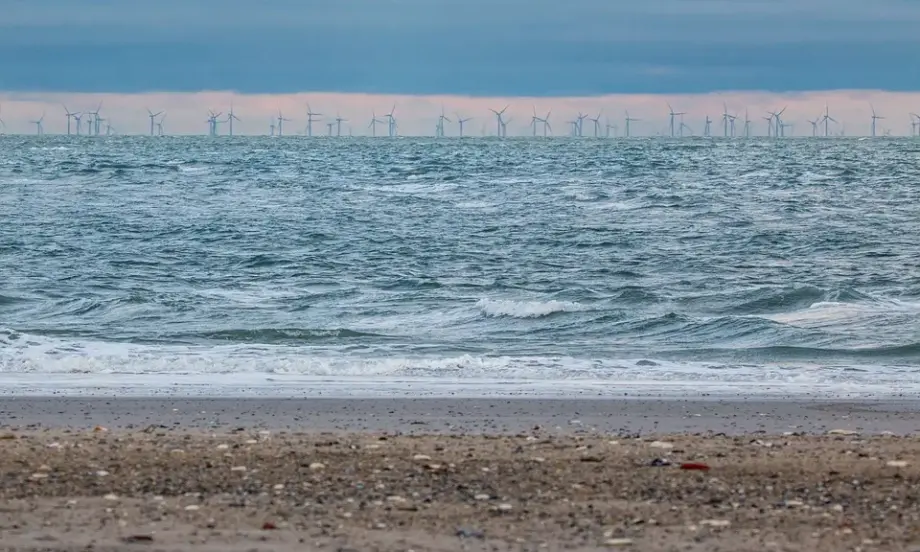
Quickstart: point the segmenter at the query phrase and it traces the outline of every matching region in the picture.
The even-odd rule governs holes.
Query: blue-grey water
[[[239,138],[132,138],[0,137],[0,379],[36,375],[200,375],[217,384],[237,378],[303,376],[416,379],[626,383],[634,382],[698,390],[723,385],[907,391],[920,384],[920,140],[498,140]]]

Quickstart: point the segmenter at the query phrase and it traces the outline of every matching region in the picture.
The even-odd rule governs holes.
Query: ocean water
[[[619,394],[638,389],[679,394],[731,392],[841,394],[900,394],[920,391],[920,140],[686,140],[450,139],[88,138],[0,136],[0,392],[17,393],[105,389],[116,392],[227,393],[258,389],[287,394],[404,392],[539,393]]]

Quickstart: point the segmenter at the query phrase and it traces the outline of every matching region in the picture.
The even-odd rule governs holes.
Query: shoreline
[[[920,545],[920,505],[914,490],[920,486],[920,401],[763,399],[309,399],[0,397],[0,509],[0,552],[111,552],[140,549],[177,552],[414,551],[632,550],[651,551],[911,551]]]
[[[920,432],[920,399],[894,399],[724,398],[685,399],[667,398],[462,398],[198,398],[16,397],[0,396],[0,426],[84,429],[97,426],[130,430],[156,425],[188,431],[210,431],[241,427],[304,432],[375,432],[417,434],[518,434],[536,427],[551,429],[556,433],[649,434],[723,433],[731,435],[762,433],[777,435],[787,433],[822,434],[837,428],[861,433],[905,435]]]

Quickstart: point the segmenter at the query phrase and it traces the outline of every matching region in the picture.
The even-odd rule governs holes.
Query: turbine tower
[[[322,113],[313,112],[309,103],[307,103],[307,114],[308,118],[307,123],[307,134],[309,137],[313,137],[312,130],[312,123],[315,121],[319,121]],[[318,117],[315,120],[314,117]]]
[[[158,123],[156,123],[158,136],[163,136],[165,135],[163,127],[163,123],[165,120],[166,116],[165,112]]]
[[[533,106],[533,112],[530,125],[532,128],[532,136],[535,137],[537,136],[537,124],[541,119],[536,115],[535,106]]]
[[[747,109],[745,110],[744,131],[744,136],[748,139],[751,135],[751,127],[752,123],[749,118],[749,114]]]
[[[636,122],[641,120],[639,119],[630,117],[628,110],[625,110],[625,137],[628,138],[631,136],[630,130],[630,126],[631,122]]]
[[[341,126],[342,122],[347,122],[347,119],[342,118],[338,113],[335,119],[335,121],[337,130],[336,132],[336,136],[339,137],[341,136]]]
[[[290,122],[291,120],[283,117],[281,110],[279,110],[277,120],[278,137],[283,136],[283,122]]]
[[[583,136],[583,122],[588,116],[587,114],[583,114],[579,111],[577,118],[576,116],[577,128],[577,134],[579,137]]]
[[[675,121],[675,116],[681,116],[687,113],[683,112],[675,112],[672,107],[669,103],[667,103],[669,110],[669,125],[670,135],[672,138],[675,137],[676,132]],[[679,130],[683,131],[682,130],[682,125]]]
[[[74,113],[70,112],[66,105],[61,104],[64,108],[67,121],[67,136],[71,135],[71,119],[76,117],[80,113]]]
[[[877,137],[876,129],[876,125],[877,121],[885,119],[886,118],[882,116],[878,116],[873,107],[870,103],[870,107],[872,111],[871,122],[871,133],[872,137]]]
[[[497,133],[497,137],[505,137],[505,132],[506,124],[503,120],[503,115],[509,106],[507,104],[500,112],[490,108],[490,110],[496,115]]]
[[[154,136],[155,118],[164,112],[161,111],[155,114],[147,107],[148,115],[150,119],[150,136]],[[213,136],[213,131],[212,134]]]
[[[459,136],[462,137],[464,136],[463,131],[463,125],[467,122],[473,119],[472,117],[466,118],[462,118],[459,113],[455,113],[459,127]]]
[[[819,114],[819,117],[814,120],[808,120],[812,127],[812,135],[813,137],[817,137],[817,127],[820,121],[821,117]]]
[[[911,129],[911,136],[916,136],[920,137],[920,115],[914,113],[910,113]],[[914,119],[915,118],[918,120],[914,121]]]
[[[209,117],[207,121],[209,124],[209,132],[210,136],[218,136],[218,131],[217,126],[219,122],[218,118],[223,112],[215,113],[211,110],[209,110]]]
[[[230,123],[229,124],[229,136],[233,136],[233,120],[241,121],[235,114],[233,109],[233,105],[231,101],[231,105],[226,122]]]
[[[707,114],[705,119],[704,126],[704,134],[702,134],[706,137],[711,137],[711,127],[712,121]],[[724,113],[723,116],[724,118]]]

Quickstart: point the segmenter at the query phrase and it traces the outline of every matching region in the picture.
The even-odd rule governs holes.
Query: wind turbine
[[[2,129],[6,127],[5,123],[1,117],[0,119],[0,129]],[[0,105],[0,111],[2,111],[2,105]]]
[[[510,118],[506,121],[502,121],[502,135],[503,137],[507,137],[507,125],[514,119]]]
[[[40,119],[31,122],[36,125],[36,127],[37,135],[41,136],[44,134],[43,125],[43,120],[45,116],[45,115],[44,111]]]
[[[871,133],[872,137],[876,137],[876,124],[878,120],[882,120],[886,118],[885,117],[877,115],[873,107],[870,103],[870,107],[872,111]]]
[[[235,115],[232,102],[231,101],[231,105],[226,122],[230,123],[229,124],[229,136],[233,136],[233,120],[240,121],[240,119]]]
[[[463,125],[467,122],[473,119],[473,117],[466,118],[462,118],[459,113],[455,113],[459,127],[459,136],[463,138]]]
[[[595,118],[587,118],[592,121],[594,126],[594,137],[597,138],[600,136],[600,132],[601,126],[599,121],[602,113],[602,110],[600,110]]]
[[[150,136],[154,136],[155,118],[164,112],[161,111],[155,114],[147,107],[148,115],[150,119]],[[211,133],[213,136],[213,129]]]
[[[307,132],[308,136],[313,137],[312,130],[312,122],[322,120],[320,119],[314,119],[314,117],[320,117],[324,114],[321,113],[313,112],[309,103],[307,103],[307,114],[308,118],[307,125]]]
[[[532,136],[535,137],[537,136],[537,124],[541,119],[536,115],[535,106],[533,106],[533,114],[531,120],[530,126],[532,127]]]
[[[579,113],[576,119],[577,121],[577,134],[579,137],[583,136],[583,121],[589,116],[586,114],[582,114],[579,110]]]
[[[749,138],[751,134],[751,126],[752,122],[749,118],[749,114],[747,109],[745,110],[744,131],[744,137]]]
[[[335,121],[337,130],[336,132],[336,136],[339,137],[341,136],[341,123],[343,122],[347,122],[347,119],[342,118],[338,113],[335,119]]]
[[[376,117],[375,111],[372,110],[372,118],[368,126],[372,131],[372,136],[376,138],[376,124],[385,122],[384,121]],[[309,117],[309,112],[308,115]]]
[[[223,112],[215,113],[211,110],[209,110],[209,117],[207,122],[209,123],[210,135],[213,136],[218,136],[218,131],[217,126],[219,122],[218,118]]]
[[[164,136],[163,124],[164,120],[165,122],[166,114],[164,113],[159,122],[156,123],[157,127],[157,132],[159,136]]]
[[[774,137],[780,137],[784,136],[784,128],[781,117],[784,112],[786,111],[787,107],[785,107],[778,112],[768,112],[772,117],[775,123]]]
[[[547,131],[552,134],[552,129],[551,125],[549,121],[551,114],[551,110],[547,112],[546,116],[539,119],[543,124],[543,136],[546,137],[547,135]]]
[[[106,136],[110,136],[116,133],[115,128],[111,125],[110,121],[107,121],[105,133]]]
[[[397,121],[394,115],[396,107],[395,102],[390,112],[386,114],[388,127],[388,137],[395,137],[397,130]]]
[[[821,117],[819,114],[819,117],[814,120],[808,120],[812,127],[812,136],[815,137],[817,136],[817,126],[820,121]]]
[[[628,110],[625,110],[625,137],[628,138],[630,137],[630,123],[640,121],[640,119],[630,117]]]
[[[705,119],[704,126],[704,131],[703,135],[706,137],[710,137],[711,135],[711,125],[712,121],[707,114]]]
[[[729,122],[732,116],[727,112],[727,104],[723,102],[723,112],[722,116],[723,128],[723,137],[729,137]]]
[[[671,137],[675,137],[675,116],[681,116],[687,113],[683,112],[675,112],[672,107],[669,103],[667,103],[669,110],[669,128]],[[682,130],[682,127],[679,128]]]
[[[76,117],[80,113],[74,113],[70,112],[66,105],[62,104],[64,108],[67,121],[67,136],[71,135],[71,119]]]
[[[279,110],[277,120],[278,137],[283,136],[283,122],[290,122],[291,120],[283,117],[281,110]]]
[[[274,118],[271,118],[270,121],[270,136],[274,136],[275,134],[275,122]]]
[[[99,113],[100,113],[102,105],[101,100],[95,111],[90,112],[94,119],[93,121],[94,123],[94,135],[97,136],[100,134],[100,125],[101,121]]]
[[[688,130],[692,137],[693,133],[692,128],[685,124],[682,115],[680,121],[679,126],[679,135],[680,137],[684,137],[684,129]]]
[[[610,123],[609,119],[606,119],[605,122],[606,132],[605,136],[609,139],[611,128],[614,131],[613,136],[616,138],[618,134],[618,125]]]
[[[326,123],[327,129],[327,136],[332,137],[333,135],[333,128],[336,124],[333,122],[328,122],[330,123]]]
[[[767,136],[770,137],[773,135],[773,115],[768,113],[768,117],[762,117],[768,124],[767,128],[768,132]]]
[[[504,131],[506,123],[503,120],[502,116],[509,106],[507,104],[500,112],[490,108],[490,110],[494,113],[496,117],[497,129],[497,137],[504,137]]]
[[[920,137],[920,115],[914,113],[910,113],[911,127],[911,136],[915,135]],[[914,118],[918,119],[915,123]]]
[[[444,121],[452,122],[444,113],[444,109],[442,105],[442,111],[438,119],[438,122],[436,128],[436,137],[445,137],[445,132]]]
[[[821,122],[824,123],[824,137],[827,138],[830,134],[830,125],[827,123],[830,121],[836,122],[838,121],[831,116],[830,109],[828,109],[827,104],[824,104],[824,117],[821,118]]]

